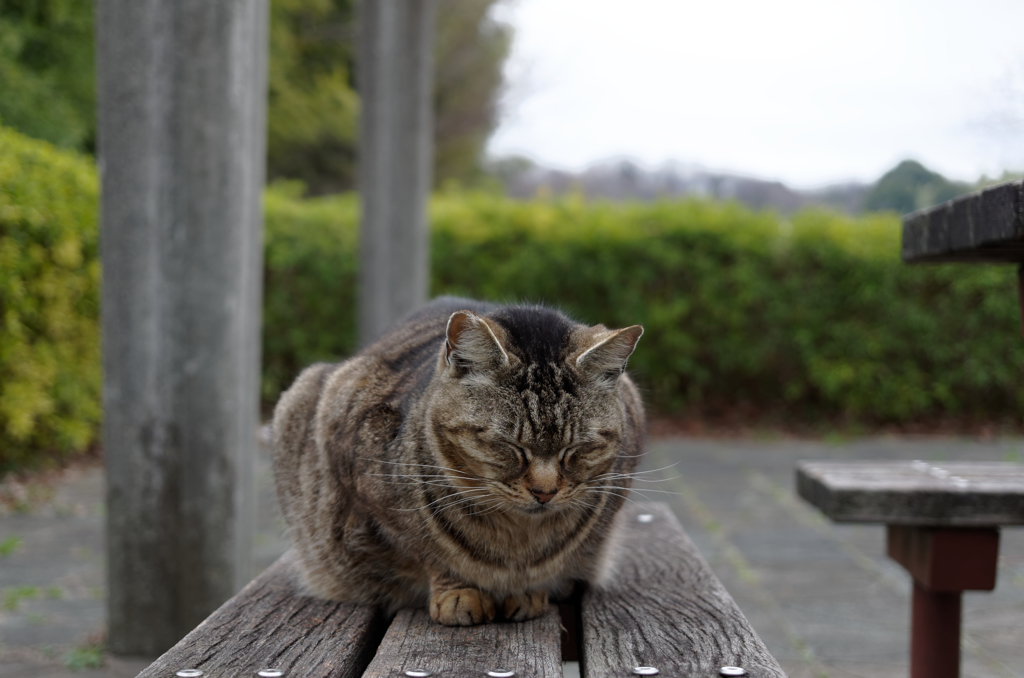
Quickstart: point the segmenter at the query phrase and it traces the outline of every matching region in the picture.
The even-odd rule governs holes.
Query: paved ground
[[[882,439],[835,445],[792,441],[757,442],[674,440],[652,444],[646,468],[677,465],[656,475],[678,479],[647,485],[678,494],[647,493],[668,501],[707,560],[791,678],[907,677],[910,577],[885,555],[885,527],[831,524],[794,495],[794,465],[799,459],[1022,460],[1024,440],[984,444],[950,440],[902,441]],[[1024,677],[1024,529],[1003,529],[999,577],[995,592],[965,594],[962,676],[970,678]]]
[[[648,498],[668,501],[700,549],[791,678],[906,677],[910,584],[906,574],[884,556],[884,529],[880,526],[838,526],[827,522],[793,495],[793,466],[798,459],[1024,460],[1024,440],[982,443],[944,439],[918,441],[874,439],[835,444],[784,440],[750,441],[675,439],[653,442],[644,468],[673,467],[650,474],[662,482],[641,483]],[[0,678],[16,676],[100,678],[134,676],[147,662],[104,656],[103,493],[102,470],[88,467],[68,471],[57,483],[0,489],[24,498],[22,510],[0,514]],[[1024,530],[1003,530],[998,587],[993,593],[969,593],[965,598],[964,677],[1024,677]],[[254,550],[258,569],[270,563],[283,549],[266,460],[262,454],[257,475],[260,515]]]

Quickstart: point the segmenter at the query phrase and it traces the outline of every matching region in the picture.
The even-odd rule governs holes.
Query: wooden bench
[[[920,210],[904,216],[902,238],[902,260],[907,263],[932,263],[953,262],[976,263],[1020,263],[1018,270],[1018,291],[1021,308],[1021,331],[1024,336],[1024,181],[1012,181],[960,197],[932,208]]]
[[[804,461],[797,466],[797,488],[800,496],[836,522],[879,523],[887,524],[887,554],[906,569],[913,578],[911,625],[911,678],[954,678],[959,675],[962,591],[995,589],[1000,525],[1024,525],[1024,465],[1006,462],[952,462],[937,464],[922,462],[828,462]]]
[[[646,675],[705,678],[717,676],[781,677],[785,675],[665,504],[629,504],[618,518],[623,521],[618,573],[609,586],[579,591],[571,602],[551,606],[543,617],[524,623],[497,623],[465,628],[442,627],[431,622],[426,610],[403,609],[390,621],[374,608],[319,600],[301,595],[296,587],[291,556],[286,554],[142,673],[139,678],[270,676],[300,677],[367,678],[561,678],[564,660],[579,660],[582,678]]]

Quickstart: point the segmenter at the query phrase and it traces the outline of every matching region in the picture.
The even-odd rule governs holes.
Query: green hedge
[[[91,160],[0,127],[0,352],[0,476],[12,468],[29,465],[47,456],[59,456],[84,449],[96,440],[101,413],[100,400],[101,373],[98,324],[99,264],[96,214],[98,186]]]
[[[303,190],[300,184],[277,183],[265,196],[265,256],[262,395],[266,407],[272,406],[282,389],[286,388],[304,366],[319,360],[331,360],[351,354],[356,346],[355,316],[357,265],[357,202],[352,195],[301,200],[296,197]]]
[[[586,203],[578,199],[518,202],[483,194],[445,194],[432,202],[432,292],[504,301],[539,301],[557,305],[581,320],[616,326],[643,323],[647,330],[630,365],[655,409],[673,414],[740,406],[804,421],[841,418],[866,424],[962,417],[1018,422],[1024,401],[1024,343],[1020,338],[1014,270],[1008,266],[907,266],[899,262],[899,219],[889,214],[856,219],[808,210],[789,218],[703,201],[626,204]],[[82,450],[96,442],[101,415],[98,317],[97,180],[90,160],[0,128],[0,469],[0,473],[44,458]],[[296,186],[278,185],[267,192],[263,397],[270,405],[306,363],[349,355],[355,349],[356,201],[350,196],[301,200]]]
[[[462,295],[499,301],[539,301],[557,305],[579,319],[617,327],[642,322],[647,330],[630,365],[654,407],[666,413],[741,407],[797,420],[838,418],[870,424],[940,418],[949,416],[1018,421],[1024,399],[1020,367],[1024,360],[1012,266],[909,266],[899,262],[899,218],[888,213],[855,219],[821,211],[805,211],[787,219],[769,212],[756,213],[736,205],[693,200],[645,204],[596,204],[574,199],[522,203],[483,194],[437,196],[432,205],[432,293]],[[355,201],[350,197],[300,201],[274,190],[267,198],[267,312],[265,316],[264,396],[270,402],[304,363],[349,354],[354,349]]]

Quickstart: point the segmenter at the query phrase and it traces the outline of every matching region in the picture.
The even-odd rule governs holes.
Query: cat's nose
[[[554,497],[557,492],[557,488],[549,490],[535,488],[531,488],[531,492],[538,500],[542,504],[546,503]]]

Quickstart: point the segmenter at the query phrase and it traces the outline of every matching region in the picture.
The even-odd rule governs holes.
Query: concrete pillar
[[[235,592],[250,575],[251,460],[257,431],[262,263],[262,192],[265,174],[265,131],[268,0],[96,0],[96,28],[99,116],[99,158],[102,185],[101,252],[103,269],[102,318],[104,366],[104,451],[107,470],[108,646],[113,653],[154,656],[167,649]]]
[[[365,0],[358,4],[359,46],[358,83],[361,105],[358,181],[362,207],[359,305],[360,341],[363,346],[382,333],[393,321],[426,300],[428,291],[428,249],[426,204],[431,183],[432,147],[432,61],[435,0]]]

